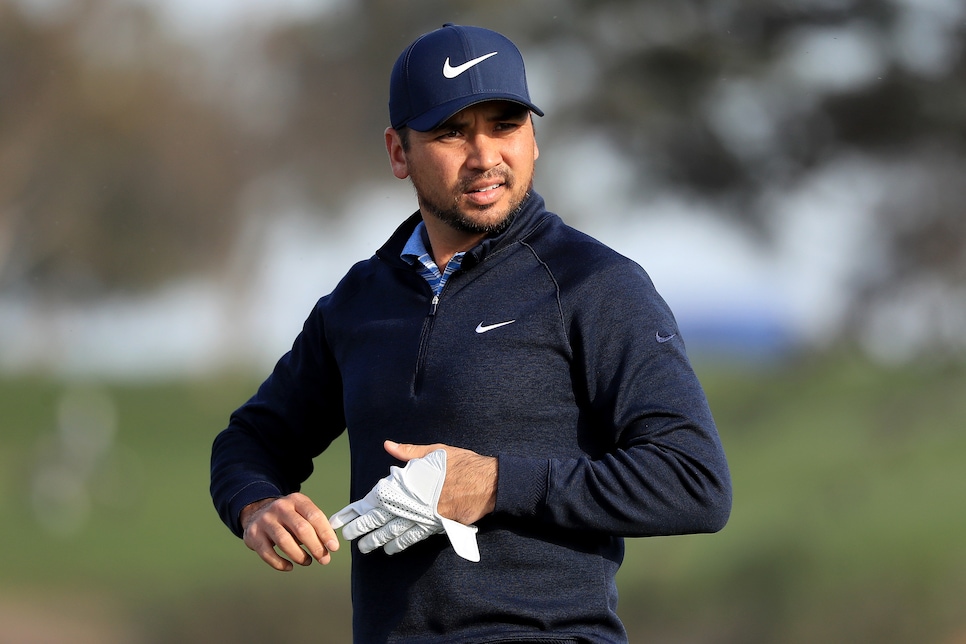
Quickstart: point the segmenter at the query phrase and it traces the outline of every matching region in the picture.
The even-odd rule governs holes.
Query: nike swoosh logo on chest
[[[495,329],[514,323],[516,320],[507,321],[489,325],[484,325],[482,321],[478,325],[475,330],[477,334],[482,334]]]

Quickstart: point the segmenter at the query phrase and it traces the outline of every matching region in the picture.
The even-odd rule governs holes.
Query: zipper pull
[[[439,295],[435,293],[431,303],[431,308],[430,315],[435,316],[438,308],[439,300]]]

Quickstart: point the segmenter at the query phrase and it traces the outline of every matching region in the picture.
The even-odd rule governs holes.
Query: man
[[[690,365],[673,316],[640,266],[564,224],[531,188],[537,152],[531,114],[543,114],[529,99],[522,56],[509,39],[486,29],[447,25],[416,40],[401,54],[392,71],[386,145],[394,176],[413,182],[419,208],[371,258],[354,265],[332,293],[320,299],[294,344],[252,399],[236,411],[212,448],[212,495],[223,521],[270,565],[280,570],[328,560],[340,546],[330,518],[352,540],[353,629],[356,641],[567,642],[626,642],[617,607],[615,576],[623,556],[623,537],[718,531],[726,523],[732,502],[728,468],[707,402]],[[316,457],[345,429],[349,432],[352,504],[330,517],[298,491]]]

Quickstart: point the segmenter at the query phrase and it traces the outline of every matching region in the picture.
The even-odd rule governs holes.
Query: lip
[[[505,183],[501,182],[492,183],[479,184],[464,193],[464,197],[473,204],[482,206],[494,203],[502,197],[506,189]]]

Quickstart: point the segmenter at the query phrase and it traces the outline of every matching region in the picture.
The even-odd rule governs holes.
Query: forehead
[[[478,118],[482,118],[486,120],[521,120],[529,114],[529,108],[516,102],[501,100],[493,100],[479,103],[469,106],[461,110],[442,123],[439,127],[444,128],[454,124],[463,123]]]

